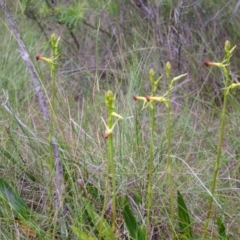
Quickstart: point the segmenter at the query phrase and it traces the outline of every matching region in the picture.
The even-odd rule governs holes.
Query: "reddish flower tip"
[[[204,65],[208,67],[209,66],[211,66],[211,63],[209,61],[205,61],[204,64]]]
[[[149,102],[151,100],[149,95],[148,97],[147,95],[146,100]]]
[[[109,135],[113,133],[106,131],[103,133],[103,137],[106,139],[108,139],[108,137],[111,136]]]
[[[41,59],[41,56],[37,55],[36,58],[37,61]]]
[[[134,94],[133,98],[136,102],[137,99],[137,96],[135,95]]]

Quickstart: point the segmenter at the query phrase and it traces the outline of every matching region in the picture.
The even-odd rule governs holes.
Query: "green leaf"
[[[78,228],[74,226],[70,226],[70,227],[75,234],[76,234],[79,239],[80,240],[95,240],[97,239],[93,237],[93,235],[92,237],[90,233],[84,232]]]
[[[137,233],[137,222],[135,218],[132,213],[129,203],[127,203],[124,208],[123,214],[124,220],[130,236],[132,239],[136,239]]]
[[[187,238],[188,240],[193,239],[192,234],[191,226],[191,222],[187,207],[181,194],[178,190],[177,192],[177,196],[178,210],[178,218],[180,231],[183,231]]]
[[[145,228],[143,228],[138,224],[136,219],[132,212],[130,205],[128,201],[129,200],[127,200],[124,207],[123,215],[125,223],[131,239],[136,240],[145,240],[146,238],[146,232]]]
[[[17,215],[19,217],[23,219],[27,220],[29,219],[30,211],[27,205],[23,199],[16,193],[14,191],[11,187],[6,181],[1,178],[0,179],[0,199],[4,200],[6,203],[10,205],[10,206]]]
[[[101,235],[101,239],[107,240],[111,240],[115,239],[115,235],[113,231],[111,226],[109,224],[104,218],[103,221],[97,212],[96,214],[96,212],[92,206],[91,203],[87,203],[86,206],[86,211],[94,228],[94,230],[98,231]]]
[[[146,240],[146,229],[143,225],[141,226],[138,225],[137,235],[136,239],[139,240]]]
[[[221,218],[219,217],[217,217],[217,221],[218,229],[219,236],[221,240],[228,240],[229,238],[226,233],[226,229]]]
[[[142,201],[142,197],[141,190],[139,189],[135,189],[137,190],[133,193],[134,195],[134,199],[136,204],[138,204],[138,205],[142,203],[143,199]]]

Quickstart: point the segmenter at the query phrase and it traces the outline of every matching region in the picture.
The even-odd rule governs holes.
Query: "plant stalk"
[[[214,170],[212,183],[211,190],[211,195],[209,198],[207,213],[205,224],[204,223],[203,237],[207,236],[206,235],[209,224],[209,222],[211,214],[212,206],[217,179],[219,169],[222,150],[223,141],[224,137],[224,132],[226,116],[226,110],[228,94],[229,77],[229,69],[225,67],[222,68],[225,76],[225,80],[224,97],[222,110],[221,119],[221,123],[219,135],[219,138],[218,149],[215,164]],[[228,60],[228,65],[229,63],[229,58]]]
[[[151,102],[150,113],[150,127],[151,131],[150,136],[149,157],[148,164],[148,179],[147,198],[147,216],[146,223],[147,235],[149,238],[151,223],[151,216],[152,198],[152,185],[153,167],[153,147],[154,143],[153,138],[154,140],[154,135],[155,119],[154,121],[155,115],[155,101]]]
[[[172,234],[173,240],[175,235],[174,230],[174,199],[173,186],[172,175],[171,166],[172,162],[171,155],[171,105],[170,101],[171,97],[170,93],[171,89],[170,88],[170,84],[169,82],[168,90],[167,111],[167,171],[169,190],[170,208],[171,224],[172,228]]]

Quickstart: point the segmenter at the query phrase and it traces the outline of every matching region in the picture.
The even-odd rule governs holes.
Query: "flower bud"
[[[53,33],[51,36],[51,44],[52,48],[55,48],[56,46],[57,39],[55,34]]]
[[[105,95],[105,103],[108,109],[109,108],[114,109],[114,103],[115,97],[112,91],[108,90]]]
[[[171,65],[169,61],[166,63],[165,69],[166,73],[166,77],[169,79],[170,78],[171,70]]]
[[[231,46],[230,41],[226,40],[225,45],[225,53],[229,55]]]
[[[155,73],[153,69],[150,69],[149,74],[149,79],[152,84],[154,83],[154,79]]]

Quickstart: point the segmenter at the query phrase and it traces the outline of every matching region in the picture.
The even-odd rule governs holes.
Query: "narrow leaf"
[[[192,234],[191,226],[191,222],[188,210],[183,198],[180,192],[178,191],[177,190],[177,194],[178,212],[178,218],[180,231],[183,231],[189,240],[192,239],[193,239]]]
[[[90,203],[86,204],[86,209],[88,216],[90,219],[92,224],[96,230],[96,231],[101,232],[102,239],[106,240],[110,240],[115,239],[115,235],[111,227],[107,221],[105,220],[101,220],[101,216],[97,213],[96,212]],[[101,230],[101,226],[103,226],[102,228]],[[104,222],[101,222],[102,221]]]
[[[146,228],[143,226],[138,226],[137,237],[136,239],[139,240],[146,240]]]
[[[128,230],[129,234],[132,239],[136,239],[137,235],[137,222],[133,214],[132,213],[129,203],[126,203],[126,205],[124,207],[123,215],[126,226]]]
[[[229,238],[226,233],[226,229],[221,218],[219,217],[217,217],[217,221],[218,229],[219,236],[221,240],[228,240]]]
[[[78,228],[74,226],[70,226],[70,227],[74,233],[75,233],[79,240],[97,240],[93,237],[92,237],[90,233],[85,232]]]
[[[27,205],[23,199],[16,193],[14,191],[11,187],[6,181],[1,178],[0,179],[0,199],[2,199],[11,206],[11,207],[17,215],[17,216],[26,220],[29,219],[30,211]]]
[[[130,205],[127,199],[126,198],[126,202],[124,207],[123,214],[124,220],[128,231],[131,239],[136,240],[145,240],[146,238],[146,229],[139,224],[138,224],[136,219],[132,212]]]

